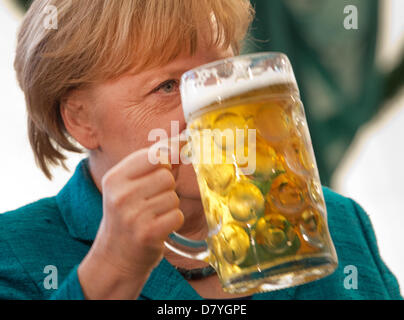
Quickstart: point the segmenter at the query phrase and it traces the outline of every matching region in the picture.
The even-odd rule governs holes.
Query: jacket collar
[[[72,237],[78,240],[90,241],[94,241],[101,221],[103,212],[102,201],[102,196],[95,184],[91,176],[88,164],[88,159],[84,159],[78,165],[72,177],[56,197],[56,201],[69,233]],[[202,299],[196,292],[172,265],[164,258],[159,265],[152,272],[141,294],[143,298],[155,300],[176,299]]]
[[[93,241],[97,233],[102,217],[102,197],[93,180],[90,173],[87,158],[80,162],[71,178],[65,186],[56,197],[56,200],[61,214],[71,236],[77,240]],[[153,300],[201,300],[201,297],[166,259],[163,259],[159,265],[154,269],[142,291],[141,297]],[[282,290],[253,295],[253,299],[262,299],[266,300],[275,299],[293,299],[296,288],[291,288]]]
[[[74,238],[79,240],[94,241],[102,216],[102,197],[91,176],[88,165],[88,159],[85,159],[80,162],[71,178],[65,186],[56,197],[56,200],[62,216],[70,234]]]

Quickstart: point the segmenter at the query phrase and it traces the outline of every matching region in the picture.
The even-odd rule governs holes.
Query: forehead
[[[153,89],[165,81],[171,79],[175,79],[179,80],[182,74],[189,70],[210,62],[230,57],[234,55],[233,51],[231,47],[227,48],[213,47],[209,48],[200,46],[194,54],[186,53],[182,53],[170,62],[163,65],[145,69],[140,71],[135,69],[130,72],[112,80],[101,83],[93,88],[98,98],[110,94],[116,97],[120,96],[124,99],[131,96],[131,99],[142,99]]]
[[[189,70],[197,67],[207,63],[222,59],[227,58],[234,55],[233,51],[230,47],[226,49],[217,47],[210,48],[200,48],[192,55],[185,53],[180,55],[172,61],[166,64],[149,70],[144,70],[147,72],[160,71],[164,71],[168,73],[172,74],[180,72],[183,73]]]

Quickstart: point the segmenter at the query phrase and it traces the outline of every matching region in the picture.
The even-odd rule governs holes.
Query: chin
[[[176,182],[177,184],[176,191],[179,197],[187,198],[197,200],[201,199],[199,187],[197,181],[196,175],[192,165],[182,165],[178,168],[178,172],[176,176]]]

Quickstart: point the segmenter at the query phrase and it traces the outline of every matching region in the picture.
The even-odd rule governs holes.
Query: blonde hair
[[[65,165],[66,156],[62,153],[63,149],[72,152],[83,152],[66,131],[60,112],[60,102],[71,90],[117,77],[135,68],[139,71],[146,68],[161,66],[170,62],[183,52],[195,53],[198,40],[201,36],[201,27],[209,25],[211,37],[209,45],[227,48],[231,46],[238,55],[255,12],[248,0],[61,0],[34,0],[25,17],[19,32],[15,62],[18,82],[25,94],[28,116],[28,125],[29,139],[37,163],[46,176],[51,179],[50,165]],[[50,5],[57,9],[57,30],[46,28],[44,23]]]

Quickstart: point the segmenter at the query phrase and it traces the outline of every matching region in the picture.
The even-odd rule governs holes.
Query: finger
[[[172,168],[169,164],[163,165],[160,163],[152,163],[149,159],[149,151],[147,148],[136,151],[125,158],[112,168],[108,173],[112,176],[116,176],[119,184],[123,182],[120,178],[135,179],[142,176],[146,175],[158,169],[164,167],[170,169]]]
[[[133,188],[136,194],[136,198],[149,199],[163,192],[171,190],[175,190],[176,186],[176,182],[174,177],[171,171],[165,168],[160,168],[136,180]]]
[[[173,232],[179,230],[182,226],[184,222],[184,215],[180,209],[175,209],[165,213],[157,216],[154,222],[155,227],[156,231],[156,240],[166,240],[169,235]]]
[[[157,195],[147,200],[143,208],[144,212],[147,212],[147,214],[155,216],[162,214],[168,211],[170,211],[179,207],[180,201],[175,191],[171,190]]]
[[[139,150],[129,155],[108,171],[104,178],[107,180],[109,185],[115,185],[115,186],[124,184],[127,179],[131,180],[146,176],[154,171],[164,168],[172,171],[171,158],[175,164],[180,161],[180,150],[186,143],[185,139],[186,139],[185,135],[179,136],[163,140],[155,147],[147,148]],[[146,191],[145,196],[151,196],[154,194]],[[157,156],[158,161],[155,160]],[[177,170],[173,170],[175,173]]]

